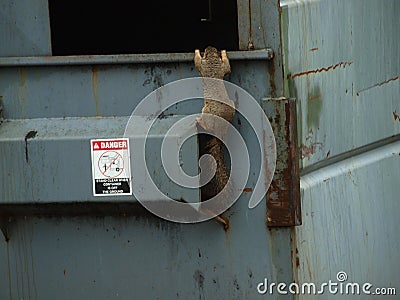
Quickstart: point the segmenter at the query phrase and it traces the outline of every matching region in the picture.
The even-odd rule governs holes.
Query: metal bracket
[[[270,187],[267,193],[267,226],[271,227],[290,226],[294,226],[301,225],[302,221],[301,214],[300,191],[299,162],[299,149],[297,145],[297,122],[296,103],[295,99],[279,98],[267,98],[265,104],[272,107],[273,114],[270,118],[271,125],[275,136],[277,153],[277,163],[273,179]]]

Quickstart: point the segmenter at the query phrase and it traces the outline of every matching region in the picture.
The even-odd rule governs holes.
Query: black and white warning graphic
[[[99,139],[91,140],[91,153],[92,163],[93,185],[93,192],[94,196],[107,196],[128,195],[132,195],[131,180],[130,164],[129,139],[125,138],[120,138],[118,139]]]

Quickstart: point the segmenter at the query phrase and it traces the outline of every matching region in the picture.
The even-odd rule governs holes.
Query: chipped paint
[[[302,144],[301,147],[301,158],[309,158],[314,154],[319,151],[322,150],[323,144],[319,142],[315,142],[309,145]]]
[[[317,68],[319,69],[310,70],[294,74],[290,75],[293,80],[294,78],[306,75],[315,74],[323,72],[327,72],[331,70],[335,70],[337,68],[346,68],[346,66],[350,66],[353,62],[340,62],[334,65],[331,65],[327,67]]]
[[[393,114],[394,120],[397,121],[397,119],[400,123],[400,115],[396,112],[398,111],[394,111]]]
[[[1,70],[0,91],[4,98],[8,125],[1,128],[2,177],[4,184],[2,189],[2,212],[24,203],[23,209],[31,209],[40,214],[46,209],[46,216],[38,218],[19,218],[17,224],[26,226],[17,230],[11,229],[9,266],[10,292],[7,296],[7,278],[0,283],[0,298],[39,298],[50,298],[58,292],[54,285],[39,285],[35,297],[33,265],[39,280],[45,275],[63,286],[74,297],[74,287],[80,284],[83,278],[90,278],[91,290],[84,291],[86,298],[129,298],[133,289],[136,297],[155,298],[160,295],[168,299],[208,299],[218,295],[223,298],[236,299],[252,299],[257,297],[256,282],[264,276],[276,282],[291,282],[289,230],[284,228],[270,232],[265,225],[266,200],[255,210],[248,211],[246,201],[237,201],[229,216],[233,227],[227,233],[213,220],[199,224],[174,224],[161,220],[147,212],[133,198],[113,199],[104,199],[104,203],[95,202],[86,184],[90,177],[90,156],[86,155],[88,137],[123,135],[129,112],[154,88],[180,78],[187,78],[196,74],[191,68],[193,53],[166,54],[57,57],[32,57],[0,58]],[[282,95],[282,71],[279,21],[276,10],[279,0],[251,1],[252,21],[255,36],[254,47],[261,50],[229,52],[228,56],[234,60],[230,82],[237,83],[242,80],[241,86],[258,99],[270,94],[267,51],[260,49],[271,46],[276,54],[271,72],[276,77],[271,82],[277,95]],[[23,115],[18,102],[19,92],[19,66],[26,64],[25,83],[28,97]],[[34,141],[29,140],[29,166],[24,161],[24,136],[31,128],[40,132]],[[154,66],[155,81],[143,87],[143,70]],[[126,280],[115,285],[115,277],[109,266],[116,267]],[[189,114],[193,107],[171,108],[174,114]],[[187,151],[197,172],[198,168],[196,151]],[[241,134],[252,137],[242,118]],[[139,280],[134,284],[129,284],[129,278],[151,278],[153,281]],[[185,274],[178,282],[168,274]],[[291,179],[288,170],[284,178],[288,183],[297,182]],[[147,267],[155,264],[160,272],[155,273]],[[6,261],[0,261],[0,269],[7,270]],[[152,134],[149,138],[150,143],[161,138]],[[49,217],[53,209],[62,217]],[[249,187],[256,177],[249,173]],[[230,237],[229,243],[221,243],[226,236]],[[36,260],[30,269],[29,257]],[[134,216],[130,215],[130,210],[137,210]],[[9,165],[15,170],[9,175]],[[292,184],[287,193],[292,196]],[[260,158],[254,157],[256,165]],[[108,217],[98,217],[99,213]]]
[[[382,82],[380,82],[366,88],[359,90],[356,94],[358,97],[360,93],[367,91],[376,87],[378,87],[389,83],[393,81],[395,81],[399,79],[399,76],[398,76],[391,78]]]
[[[314,96],[313,96],[309,98],[308,97],[308,101],[314,101],[320,99],[321,99],[321,95],[316,95]]]
[[[294,263],[293,271],[299,282],[312,282],[319,278],[334,279],[337,272],[343,269],[352,279],[363,278],[372,282],[400,286],[393,279],[399,271],[391,258],[396,255],[400,240],[396,231],[400,209],[398,198],[399,188],[394,179],[400,178],[398,139],[400,131],[399,102],[399,40],[400,20],[397,13],[400,7],[400,2],[396,0],[386,0],[384,5],[379,1],[371,0],[339,1],[319,0],[282,0],[286,31],[284,38],[286,97],[296,97],[298,101],[299,119],[299,147],[302,156],[301,191],[303,218],[303,225],[294,228],[294,244],[299,250],[300,267]],[[309,103],[323,103],[319,112],[311,111]],[[393,140],[384,144],[385,140],[397,136],[396,148]],[[313,86],[321,88],[319,93],[312,92]],[[310,296],[298,295],[298,299],[306,299]],[[371,249],[380,254],[371,256]],[[377,143],[373,151],[368,146]],[[371,272],[371,270],[384,270],[384,272]],[[370,235],[366,240],[365,231]]]
[[[300,205],[298,159],[297,134],[297,122],[296,103],[294,99],[279,98],[275,99],[267,99],[274,105],[275,113],[271,120],[271,125],[274,131],[276,141],[277,155],[280,161],[276,166],[275,173],[269,189],[267,193],[267,224],[269,227],[282,226],[292,226],[301,224],[301,210]]]
[[[329,149],[326,155],[326,158],[329,158],[330,156],[331,151]]]

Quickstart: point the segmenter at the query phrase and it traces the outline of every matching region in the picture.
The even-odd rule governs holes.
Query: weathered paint
[[[0,156],[3,157],[0,175],[0,197],[2,205],[7,204],[72,203],[92,201],[103,202],[117,201],[122,202],[132,202],[136,201],[133,196],[96,198],[92,194],[92,190],[89,184],[92,177],[91,170],[90,153],[84,150],[90,149],[89,140],[93,138],[122,137],[129,117],[110,117],[108,118],[62,118],[23,120],[6,120],[1,126]],[[158,120],[151,129],[147,138],[146,156],[151,157],[148,163],[149,173],[158,175],[153,179],[159,189],[174,199],[190,202],[198,202],[200,198],[197,190],[180,187],[170,180],[163,170],[160,155],[162,139],[167,131],[180,117],[174,116]],[[192,138],[187,140],[182,148],[180,156],[183,169],[189,174],[195,175],[198,169],[197,154],[197,139]],[[144,134],[141,130],[148,121],[146,117],[138,117],[132,120],[137,126],[136,131],[131,131],[131,151],[134,154],[142,150],[136,146],[135,140],[143,138]],[[171,134],[169,139],[179,139]],[[151,198],[147,200],[157,200]]]
[[[268,65],[269,81],[270,88],[268,97],[279,97],[283,95],[283,71],[281,39],[280,18],[280,0],[237,0],[238,12],[239,38],[239,50],[246,50],[272,49],[274,56]]]
[[[143,212],[140,217],[124,216],[59,217],[45,218],[29,217],[15,218],[10,223],[11,241],[1,243],[0,263],[5,276],[2,276],[0,294],[2,299],[93,299],[109,299],[113,298],[132,299],[257,299],[256,285],[266,276],[284,281],[288,280],[287,273],[291,270],[283,266],[288,265],[283,256],[287,256],[288,231],[284,230],[268,233],[264,223],[264,212],[253,210],[246,214],[246,202],[236,206],[232,212],[239,215],[233,218],[230,233],[226,233],[221,225],[214,221],[195,225],[185,225],[166,222]],[[257,234],[248,234],[254,227],[265,229]],[[271,241],[267,242],[261,234],[265,236],[271,235]]]
[[[121,199],[94,199],[91,193],[90,139],[121,135],[128,116],[143,97],[159,87],[177,79],[198,76],[193,64],[193,53],[164,54],[56,57],[0,57],[0,94],[3,98],[5,123],[0,126],[1,172],[0,227],[5,237],[4,242],[0,243],[0,270],[6,270],[0,282],[0,299],[28,298],[37,299],[108,299],[112,298],[173,299],[253,299],[258,297],[257,284],[265,279],[277,282],[288,282],[292,281],[290,239],[289,228],[268,229],[266,225],[266,200],[250,211],[247,206],[259,169],[261,153],[255,149],[256,139],[249,123],[239,115],[233,120],[249,147],[252,163],[246,189],[237,203],[223,216],[229,220],[229,230],[214,220],[198,224],[177,224],[165,221],[153,216],[128,196]],[[283,93],[278,1],[250,2],[256,51],[228,52],[233,73],[225,79],[241,86],[258,100]],[[189,101],[184,104],[170,108],[162,120],[167,121],[175,115],[201,112],[202,101]],[[197,156],[195,149],[184,151],[183,161],[191,161]],[[275,294],[268,298],[281,299],[280,295]],[[154,134],[154,141],[159,141],[160,134]],[[167,188],[173,186],[166,182]]]
[[[296,103],[294,99],[278,98],[271,98],[264,101],[274,106],[274,112],[270,116],[271,125],[275,135],[278,161],[276,165],[274,176],[270,187],[267,194],[267,225],[271,227],[284,226],[293,226],[301,224],[300,194],[298,160],[299,160],[297,142],[297,124]]]
[[[338,271],[345,271],[348,275],[348,282],[371,283],[375,287],[393,287],[400,291],[399,276],[400,264],[399,255],[400,241],[398,231],[400,207],[399,197],[400,193],[400,186],[398,182],[400,175],[400,141],[352,157],[315,171],[301,177],[301,188],[303,219],[303,225],[296,228],[296,246],[298,265],[295,270],[299,283],[312,282],[320,284],[329,280],[337,282],[336,275]],[[326,293],[318,299],[337,299],[338,295]],[[353,295],[351,299],[365,299],[366,295]],[[299,299],[315,299],[311,296],[303,295]]]
[[[48,0],[10,0],[10,1],[0,1],[0,57],[11,56],[28,56],[51,55],[51,46],[50,29],[48,11]]]
[[[76,117],[109,116],[115,116],[128,115],[139,102],[148,94],[162,85],[183,78],[199,76],[192,62],[183,62],[179,63],[156,63],[124,65],[102,65],[96,66],[94,75],[92,65],[76,65],[67,67],[53,66],[5,67],[0,69],[0,90],[3,97],[4,117],[9,119],[34,118]],[[235,60],[231,62],[232,73],[226,79],[242,87],[251,93],[257,99],[266,98],[270,92],[268,87],[265,83],[270,81],[270,77],[266,70],[269,62],[265,60]],[[201,102],[193,106],[184,104],[178,108],[171,108],[169,112],[184,113],[191,111],[201,111]],[[23,69],[24,78],[22,91],[21,69]],[[15,99],[20,99],[21,105],[15,105]]]
[[[400,129],[391,117],[393,111],[400,111],[400,102],[398,98],[400,91],[400,57],[400,44],[397,38],[400,27],[400,20],[398,16],[400,5],[399,1],[366,1],[362,0],[350,1],[337,0],[329,1],[322,0],[314,1],[302,0],[294,1],[282,1],[282,26],[283,30],[286,89],[285,96],[298,99],[299,123],[300,135],[299,142],[305,150],[302,156],[302,166],[306,167],[325,159],[328,153],[331,157],[399,133]]]
[[[400,258],[399,252],[400,242],[398,233],[400,208],[399,202],[400,154],[400,127],[396,117],[400,107],[400,84],[398,78],[400,70],[398,33],[400,29],[400,3],[395,1],[289,0],[282,2],[282,21],[284,48],[285,96],[297,98],[299,117],[299,143],[302,170],[300,179],[303,225],[292,230],[294,279],[300,284],[313,282],[318,285],[328,281],[338,282],[336,276],[339,271],[345,271],[349,277],[346,282],[371,283],[374,287],[395,287],[399,294]],[[336,299],[340,298],[365,299],[366,295],[333,295],[326,291],[321,295],[299,295],[297,299]],[[393,299],[399,296],[369,296],[378,298]]]
[[[65,56],[37,56],[15,57],[0,57],[0,66],[4,67],[19,66],[44,66],[89,65],[133,64],[158,63],[171,63],[192,62],[194,58],[194,53],[151,53],[149,54],[128,54],[106,55],[87,55]],[[228,54],[230,60],[271,60],[274,56],[274,51],[268,47],[267,48],[251,51],[229,51]]]

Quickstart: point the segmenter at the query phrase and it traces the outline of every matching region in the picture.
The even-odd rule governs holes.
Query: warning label
[[[125,138],[121,138],[119,139],[99,139],[91,140],[91,153],[92,163],[93,185],[93,192],[94,196],[105,196],[128,195],[132,195],[131,182],[130,162],[129,139]]]

